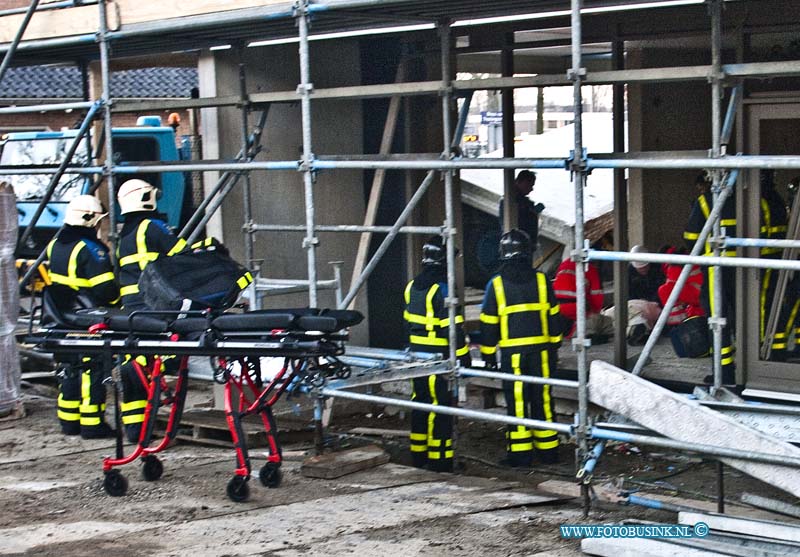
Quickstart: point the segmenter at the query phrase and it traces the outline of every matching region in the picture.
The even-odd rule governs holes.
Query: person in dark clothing
[[[449,313],[445,301],[448,295],[446,249],[440,237],[431,237],[423,247],[423,269],[420,274],[407,284],[404,295],[405,303],[404,319],[407,326],[409,346],[412,351],[438,353],[447,358],[450,352],[449,331]],[[415,410],[411,411],[410,447],[413,465],[439,472],[451,472],[453,468],[453,416]],[[413,379],[412,401],[443,406],[452,406],[452,394],[447,380],[440,375],[431,375]],[[457,310],[456,322],[458,326],[456,355],[463,367],[470,367],[471,363],[465,336],[461,325],[464,321],[463,315]]]
[[[491,278],[487,285],[480,316],[481,328],[481,350],[488,368],[497,369],[497,348],[501,349],[500,367],[503,373],[547,377],[555,370],[558,348],[561,344],[563,325],[560,320],[559,307],[552,289],[544,274],[533,269],[530,239],[525,232],[515,229],[503,235],[500,242],[500,258],[502,265],[498,274]],[[532,430],[524,426],[508,426],[506,434],[508,464],[515,467],[527,467],[532,464],[534,452],[543,463],[554,463],[558,461],[558,438],[555,430]],[[531,418],[553,422],[554,418],[549,385],[504,381],[503,385],[508,415],[520,418]]]
[[[119,300],[119,289],[116,282],[108,249],[97,237],[97,225],[106,214],[98,199],[90,195],[79,195],[67,205],[63,228],[47,247],[51,284],[45,293],[61,311],[72,311],[76,309],[115,305]],[[57,404],[57,413],[63,433],[70,435],[80,435],[84,438],[98,438],[110,436],[114,433],[104,418],[105,412],[106,390],[103,384],[104,371],[98,362],[94,362],[91,358],[78,356],[73,361],[65,363]]]
[[[169,256],[179,252],[186,246],[185,241],[176,237],[157,212],[157,189],[147,182],[137,179],[125,181],[119,189],[118,200],[124,221],[117,250],[119,265],[119,277],[123,308],[130,311],[147,309],[139,292],[138,280],[142,272],[148,264],[162,256]],[[135,367],[132,359],[130,355],[122,365],[123,399],[120,407],[128,441],[135,442],[139,440],[147,399],[147,389]],[[141,366],[147,365],[147,359],[141,355],[134,359]]]
[[[658,289],[665,281],[665,277],[662,269],[660,265],[655,265],[644,262],[632,262],[628,269],[628,298],[631,300],[639,299],[654,302],[659,302]],[[631,249],[631,253],[649,253],[643,246],[637,245]]]
[[[545,206],[541,203],[534,204],[528,197],[534,187],[536,180],[536,174],[529,170],[522,170],[518,174],[514,181],[518,214],[517,227],[526,233],[531,240],[534,251],[538,240],[538,226],[539,214],[544,210]],[[501,230],[503,226],[504,212],[504,201],[501,197],[499,204],[499,217]]]
[[[735,384],[735,367],[733,337],[736,318],[735,309],[735,269],[731,267],[720,267],[718,277],[713,267],[703,266],[704,278],[700,299],[703,309],[707,316],[716,316],[727,319],[722,331],[722,342],[721,355],[723,378],[723,383],[729,385]],[[684,234],[687,248],[691,251],[713,207],[713,198],[706,182],[702,184],[699,176],[696,184],[702,192],[694,202]],[[736,213],[735,196],[728,196],[720,215],[720,225],[725,228],[727,236],[736,237]],[[722,287],[721,307],[714,308],[713,292],[715,281],[721,281]],[[706,240],[703,256],[713,256],[713,249],[710,243]],[[720,256],[736,256],[736,249],[721,249]],[[704,382],[709,384],[713,382],[713,374],[705,377]]]

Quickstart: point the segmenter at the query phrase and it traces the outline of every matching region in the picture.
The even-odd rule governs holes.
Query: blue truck
[[[186,158],[176,145],[175,129],[163,125],[159,116],[143,116],[138,119],[136,126],[112,129],[112,139],[115,164],[124,165],[144,161],[177,161]],[[17,132],[4,135],[0,166],[33,165],[56,165],[61,162],[77,134],[77,129],[51,132]],[[67,204],[75,196],[88,191],[91,186],[91,175],[65,174],[61,179],[51,199],[24,245],[17,245],[17,258],[36,258],[62,224]],[[170,226],[177,227],[186,219],[192,207],[192,201],[184,174],[179,172],[133,174],[129,176],[146,180],[161,189],[158,207]],[[12,184],[16,192],[19,229],[19,239],[30,224],[51,179],[51,175],[3,175],[0,169],[0,178]],[[72,166],[86,165],[88,159],[88,140],[84,140],[74,156]],[[118,176],[116,186],[120,186],[126,178]]]

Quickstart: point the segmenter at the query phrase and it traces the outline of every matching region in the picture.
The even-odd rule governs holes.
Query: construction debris
[[[390,459],[389,454],[373,444],[365,447],[309,457],[303,463],[300,471],[303,476],[314,478],[329,479],[337,478],[351,473],[376,467],[388,463]]]
[[[688,399],[605,362],[595,360],[591,365],[589,388],[590,400],[651,430],[678,441],[731,448],[743,452],[758,452],[796,458],[800,457],[800,449],[742,424],[730,417],[702,406],[696,401]],[[800,470],[789,467],[723,457],[723,462],[743,472],[800,497]]]

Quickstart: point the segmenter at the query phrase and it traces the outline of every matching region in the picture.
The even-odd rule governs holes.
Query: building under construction
[[[764,269],[778,276],[773,308],[792,295],[800,239],[800,205],[794,202],[800,168],[800,42],[795,31],[800,15],[794,2],[777,0],[555,0],[446,3],[426,0],[255,0],[173,3],[121,0],[33,2],[0,10],[1,78],[9,66],[77,65],[86,71],[85,101],[1,107],[0,118],[16,113],[81,111],[86,136],[94,125],[95,159],[82,166],[0,167],[0,175],[68,173],[90,175],[107,200],[128,176],[184,172],[202,173],[203,201],[180,235],[191,240],[203,233],[219,238],[257,276],[247,294],[251,308],[284,307],[356,308],[366,320],[351,332],[355,358],[391,361],[381,373],[315,387],[319,423],[326,397],[412,407],[407,401],[364,393],[359,387],[436,373],[452,376],[456,392],[474,381],[503,380],[503,374],[457,367],[454,347],[449,360],[392,367],[391,360],[404,345],[403,288],[417,270],[423,238],[441,234],[447,247],[450,323],[465,300],[465,225],[461,170],[503,170],[505,230],[516,226],[512,177],[521,168],[569,174],[574,223],[563,255],[576,261],[578,308],[576,333],[562,349],[565,371],[557,378],[533,378],[576,402],[574,416],[555,424],[522,420],[528,427],[557,430],[577,443],[576,473],[587,509],[593,471],[601,468],[605,442],[618,441],[702,454],[718,460],[720,486],[725,464],[800,498],[800,437],[796,425],[800,387],[795,362],[771,359],[779,311],[765,311]],[[712,357],[691,361],[689,378],[676,376],[681,364],[658,362],[665,349],[656,345],[676,296],[669,299],[646,345],[635,355],[626,344],[628,264],[632,261],[685,265],[675,291],[679,291],[693,266],[735,268],[735,316],[710,315]],[[131,114],[162,114],[189,109],[202,139],[202,159],[189,161],[117,160],[110,138],[115,119]],[[560,156],[515,157],[515,92],[531,88],[543,94],[557,87],[571,90],[574,142]],[[177,99],[142,100],[113,98],[108,83],[116,70],[171,64],[197,63],[200,94]],[[616,333],[610,345],[593,347],[586,334],[584,264],[612,261]],[[464,157],[463,135],[476,93],[488,91],[501,97],[502,157]],[[614,251],[591,249],[598,230],[585,230],[585,193],[600,172],[612,173]],[[701,171],[710,178],[714,204],[690,254],[630,254],[630,245],[680,245]],[[611,151],[586,150],[582,125],[589,87],[611,87]],[[762,233],[763,174],[769,169],[779,195],[790,201],[786,239],[770,239]],[[701,370],[714,376],[705,400],[688,399],[638,377],[662,363],[658,383],[689,385]],[[743,387],[743,398],[722,396],[723,327],[735,329],[736,384]],[[729,196],[736,200],[736,238],[727,234],[719,212]],[[458,408],[452,414],[513,424],[493,413]],[[117,214],[110,212],[109,241],[115,241]],[[762,257],[765,248],[781,248],[781,257]],[[800,346],[800,336],[793,329],[785,340]],[[722,289],[716,289],[712,307],[721,308]]]

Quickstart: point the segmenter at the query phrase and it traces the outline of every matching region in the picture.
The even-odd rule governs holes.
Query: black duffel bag
[[[148,264],[140,276],[138,283],[145,304],[152,310],[176,311],[181,310],[214,309],[219,310],[231,307],[235,302],[241,291],[253,281],[252,275],[247,269],[231,258],[222,245],[216,244],[207,249],[180,252],[171,256],[163,256]]]
[[[711,348],[710,338],[707,317],[694,316],[687,319],[672,329],[670,333],[671,341],[674,349],[679,358],[697,358],[709,355]]]

